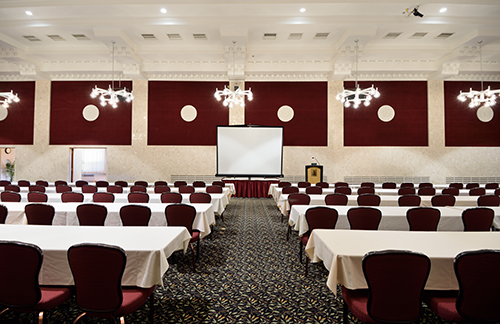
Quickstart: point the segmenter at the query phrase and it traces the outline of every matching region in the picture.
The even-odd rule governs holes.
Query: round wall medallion
[[[180,114],[182,119],[187,122],[190,122],[196,119],[197,115],[197,111],[195,107],[191,105],[185,105],[181,110]]]
[[[395,110],[389,105],[382,105],[378,110],[377,114],[379,119],[384,122],[390,122],[395,116]]]
[[[286,105],[282,105],[278,110],[277,115],[279,119],[283,122],[288,122],[292,120],[294,116],[294,111],[292,107]]]
[[[6,119],[8,115],[8,109],[4,107],[1,104],[0,106],[0,121],[2,121]]]
[[[84,119],[90,122],[95,121],[99,116],[99,108],[94,105],[88,105],[83,109],[82,114],[84,118]]]
[[[486,123],[492,120],[494,116],[494,112],[492,108],[490,107],[483,106],[479,108],[478,109],[476,113],[477,117],[481,122],[485,122]]]

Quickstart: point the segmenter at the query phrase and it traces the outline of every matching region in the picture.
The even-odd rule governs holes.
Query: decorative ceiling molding
[[[455,76],[449,78],[446,80],[457,81],[481,81],[481,80],[485,81],[489,81],[496,82],[500,81],[500,73],[496,73],[498,74],[459,74]]]
[[[395,80],[428,80],[428,74],[424,73],[375,73],[371,74],[357,74],[358,81],[364,81],[362,80],[371,81]],[[352,76],[350,76],[345,79],[345,81],[353,81],[356,79]]]
[[[227,74],[223,73],[208,74],[196,73],[170,73],[172,74],[166,73],[147,73],[148,80],[179,80],[202,81],[220,81],[229,82]]]
[[[33,78],[25,77],[27,76],[22,76],[18,74],[0,74],[0,81],[6,82],[17,81],[33,81]]]
[[[51,80],[56,81],[60,81],[67,80],[65,81],[77,80],[82,81],[80,80],[98,81],[102,80],[107,81],[114,79],[112,74],[105,74],[77,73],[53,73],[55,74],[51,74]],[[120,80],[124,81],[132,81],[132,79],[130,78],[125,77]],[[117,75],[115,75],[115,80],[117,80]]]
[[[248,73],[245,77],[246,81],[328,81],[328,73],[319,73],[315,74],[311,73],[275,73],[277,74],[271,73]]]

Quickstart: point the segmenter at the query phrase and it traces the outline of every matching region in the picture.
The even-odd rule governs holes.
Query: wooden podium
[[[315,184],[323,181],[323,167],[322,165],[318,165],[314,162],[313,164],[305,166],[305,177],[306,181],[312,183],[310,184]]]

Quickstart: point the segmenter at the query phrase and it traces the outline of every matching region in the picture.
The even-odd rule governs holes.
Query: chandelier
[[[17,94],[14,95],[12,89],[11,92],[0,92],[0,98],[4,99],[2,100],[0,100],[0,104],[5,108],[8,108],[12,102],[16,102],[16,103],[20,101]]]
[[[216,89],[214,96],[219,102],[224,98],[223,102],[223,106],[231,108],[235,105],[238,105],[244,108],[245,104],[245,96],[247,96],[249,101],[252,101],[253,97],[253,94],[250,87],[249,90],[243,90],[238,86],[234,86],[234,91],[225,86],[223,90]],[[235,49],[236,51],[235,45],[236,41],[233,41],[233,80],[235,73]]]
[[[495,106],[496,102],[496,94],[500,94],[500,89],[495,90],[491,90],[489,86],[485,91],[483,85],[483,78],[482,71],[483,73],[482,62],[482,58],[481,45],[482,41],[478,41],[479,47],[480,62],[481,80],[481,91],[472,90],[471,87],[469,92],[464,92],[460,91],[460,93],[457,97],[459,101],[464,102],[468,99],[470,99],[469,108],[473,108],[478,107],[482,104],[487,107]]]
[[[355,74],[355,90],[343,89],[342,92],[337,94],[336,99],[342,102],[347,109],[353,104],[353,108],[358,108],[362,102],[365,106],[369,106],[370,102],[373,98],[378,98],[380,95],[378,88],[374,88],[373,84],[370,88],[360,89],[357,81],[358,63],[358,41],[356,38],[355,43],[356,43],[355,50],[356,59],[355,61],[356,65]]]
[[[127,87],[121,88],[121,79],[119,84],[119,88],[114,88],[114,51],[115,45],[114,47],[115,42],[112,40],[112,83],[108,89],[102,89],[95,86],[90,95],[92,98],[96,98],[99,96],[100,103],[103,107],[109,103],[113,108],[117,108],[117,102],[122,101],[131,102],[134,98],[132,92],[128,92],[126,88]]]

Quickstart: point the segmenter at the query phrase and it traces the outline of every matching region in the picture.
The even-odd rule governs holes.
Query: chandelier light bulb
[[[13,90],[9,91],[11,92],[0,92],[0,104],[5,108],[11,107],[10,106],[10,104],[14,102],[16,103],[20,102],[18,95],[13,93]]]

